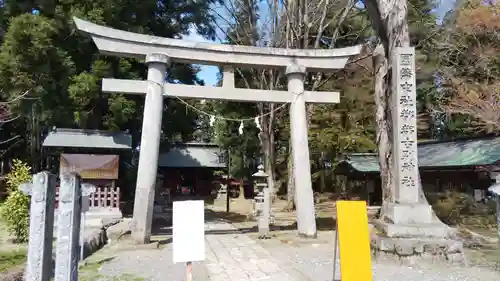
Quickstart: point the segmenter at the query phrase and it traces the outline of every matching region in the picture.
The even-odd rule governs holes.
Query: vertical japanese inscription
[[[395,165],[394,169],[394,182],[396,186],[396,192],[395,196],[397,201],[403,203],[414,203],[418,202],[418,166],[416,121],[417,116],[416,105],[416,84],[415,61],[415,52],[413,47],[404,47],[402,48],[397,48],[396,56],[393,60],[393,86],[394,102],[393,106],[394,110],[393,116],[394,134],[394,160]]]

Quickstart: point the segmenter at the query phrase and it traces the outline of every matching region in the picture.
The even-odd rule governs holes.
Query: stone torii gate
[[[290,102],[291,138],[297,201],[297,218],[299,235],[312,237],[316,236],[315,214],[309,159],[308,134],[305,103],[339,103],[339,92],[322,92],[304,91],[304,79],[307,71],[320,71],[325,72],[344,68],[349,58],[360,53],[361,46],[329,50],[307,50],[251,47],[192,42],[133,33],[94,24],[74,17],[77,28],[91,36],[101,53],[114,56],[144,59],[148,67],[147,81],[111,79],[102,79],[102,91],[107,92],[146,95],[141,140],[141,151],[139,161],[132,228],[132,237],[139,243],[148,243],[150,239],[156,175],[163,108],[163,97],[170,95],[186,98],[255,102],[283,103]],[[166,71],[172,61],[179,63],[211,65],[220,65],[224,67],[222,87],[195,86],[166,83]],[[274,68],[285,69],[288,81],[288,91],[276,91],[235,88],[233,67]]]

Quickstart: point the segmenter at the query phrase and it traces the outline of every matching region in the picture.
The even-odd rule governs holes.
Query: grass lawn
[[[118,281],[144,281],[144,278],[129,274],[122,274],[118,276],[104,276],[98,272],[102,265],[108,261],[106,260],[103,261],[85,264],[80,265],[79,270],[79,275],[78,279],[81,281],[93,281],[97,280]]]
[[[10,237],[6,232],[2,221],[0,219],[0,274],[7,272],[10,269],[21,265],[26,262],[27,256],[27,250],[25,245],[17,245],[13,244],[9,241]],[[3,202],[0,202],[0,209],[2,206]]]
[[[14,267],[22,265],[26,261],[27,257],[27,253],[26,250],[14,250],[10,251],[0,251],[0,273],[4,273],[8,271],[10,269]]]

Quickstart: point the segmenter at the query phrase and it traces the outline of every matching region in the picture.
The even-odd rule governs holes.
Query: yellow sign
[[[342,281],[372,281],[372,274],[371,259],[369,230],[368,225],[367,207],[365,201],[337,201],[336,205],[337,213],[337,230],[340,258],[340,272]]]

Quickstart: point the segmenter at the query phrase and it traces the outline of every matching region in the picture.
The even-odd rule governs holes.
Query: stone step
[[[385,236],[389,237],[393,237],[424,238],[443,238],[453,237],[455,233],[455,230],[441,223],[415,224],[397,224],[376,222],[374,224],[377,229],[383,232]]]
[[[449,239],[431,238],[396,238],[376,236],[378,237],[371,239],[371,245],[376,248],[380,250],[388,252],[394,250],[403,251],[407,252],[409,248],[413,248],[417,253],[428,252],[435,252],[444,251],[452,253],[459,252],[463,251],[463,244],[461,241]]]
[[[457,264],[461,265],[465,263],[465,259],[463,253],[463,244],[460,240],[432,238],[396,238],[377,236],[371,238],[371,247],[374,252],[376,257],[382,253],[396,256],[401,258],[408,257],[417,257],[424,260],[437,261],[440,259],[446,263]]]

